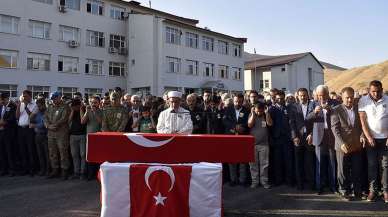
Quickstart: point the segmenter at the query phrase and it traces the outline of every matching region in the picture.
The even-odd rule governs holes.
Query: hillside
[[[331,91],[340,91],[343,87],[348,86],[352,86],[355,90],[359,90],[367,87],[369,82],[372,80],[380,80],[383,84],[383,88],[388,91],[388,61],[380,63],[367,66],[359,67],[354,68],[343,71],[334,70],[332,69],[328,69],[324,71],[325,77],[325,84],[328,85]]]

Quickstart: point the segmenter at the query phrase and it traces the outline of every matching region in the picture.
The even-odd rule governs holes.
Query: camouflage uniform
[[[70,166],[69,157],[69,129],[68,122],[69,112],[69,108],[66,104],[62,103],[58,106],[51,104],[48,108],[45,114],[44,118],[44,122],[46,126],[53,124],[57,126],[57,130],[48,129],[48,143],[49,157],[52,169],[59,169],[59,156],[60,158],[60,165],[63,170],[68,170]]]
[[[123,132],[127,123],[129,118],[128,116],[128,112],[126,108],[122,106],[112,106],[105,108],[103,111],[102,125],[102,129],[100,129],[104,132]]]

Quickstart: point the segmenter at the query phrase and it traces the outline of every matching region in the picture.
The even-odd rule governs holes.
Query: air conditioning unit
[[[109,47],[109,51],[108,49],[109,53],[116,53],[117,52],[117,48],[113,47]]]
[[[74,48],[79,46],[79,43],[75,40],[70,40],[68,43],[69,47]]]
[[[121,19],[123,19],[124,20],[129,18],[129,13],[127,12],[121,12]]]
[[[127,55],[128,53],[128,52],[127,48],[120,48],[118,53],[121,55]]]
[[[60,12],[65,13],[66,11],[66,6],[64,5],[59,5],[58,9],[59,11]]]

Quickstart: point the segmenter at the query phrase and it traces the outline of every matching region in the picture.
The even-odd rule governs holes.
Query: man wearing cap
[[[69,111],[69,107],[61,101],[61,94],[58,92],[54,92],[49,96],[53,104],[49,105],[44,117],[44,123],[48,131],[47,138],[48,136],[48,143],[49,157],[51,165],[52,170],[50,174],[49,173],[49,178],[54,178],[59,176],[59,165],[61,166],[62,172],[62,177],[65,181],[68,177],[68,170],[70,165],[69,158],[69,127],[68,123]]]
[[[176,134],[191,134],[193,129],[193,125],[189,111],[184,109],[180,105],[181,101],[182,93],[177,91],[169,91],[168,96],[169,107],[160,113],[157,126],[157,133]]]
[[[0,96],[0,174],[1,176],[9,173],[9,176],[13,176],[16,168],[15,167],[14,156],[12,148],[12,140],[15,136],[16,120],[15,111],[16,113],[16,106],[13,102],[9,100],[9,93],[1,93]]]
[[[112,92],[110,95],[111,106],[110,107],[106,107],[103,111],[102,126],[101,130],[104,132],[124,132],[126,125],[128,121],[128,111],[125,107],[120,104],[120,100],[121,96],[118,92]]]

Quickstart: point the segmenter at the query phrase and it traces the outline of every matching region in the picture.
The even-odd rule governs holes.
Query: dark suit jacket
[[[272,119],[273,123],[273,124],[270,129],[271,135],[272,138],[284,141],[290,140],[291,139],[290,126],[290,120],[289,116],[291,111],[291,105],[284,106],[281,108],[275,105],[274,105],[269,108],[269,113]]]
[[[223,119],[223,121],[225,129],[225,133],[228,134],[235,134],[234,130],[238,124],[242,126],[244,129],[244,134],[248,134],[249,133],[248,122],[249,113],[251,113],[244,107],[242,107],[238,119],[236,119],[236,117],[235,108],[231,106],[231,107],[226,108],[225,111]]]
[[[307,120],[307,115],[311,112],[311,108],[309,105],[312,103],[308,100],[307,107],[306,117],[304,117],[302,107],[300,103],[296,103],[291,106],[290,111],[290,117],[291,137],[292,139],[297,138],[301,139],[302,138],[304,133],[303,129],[305,128],[306,130],[306,134],[310,134],[312,127],[308,124],[310,124]]]
[[[6,108],[6,110],[4,114],[3,119],[6,123],[4,127],[5,130],[13,129],[17,126],[16,117],[16,105],[14,103],[10,102]],[[2,109],[2,106],[0,106],[0,113]]]
[[[350,125],[349,121],[349,117],[347,112],[345,106],[341,104],[333,108],[331,116],[331,128],[335,138],[335,149],[340,150],[341,145],[344,144],[356,147],[361,147],[360,140],[361,135],[362,137],[362,129],[357,107],[353,107],[353,111],[355,116],[354,126]]]

